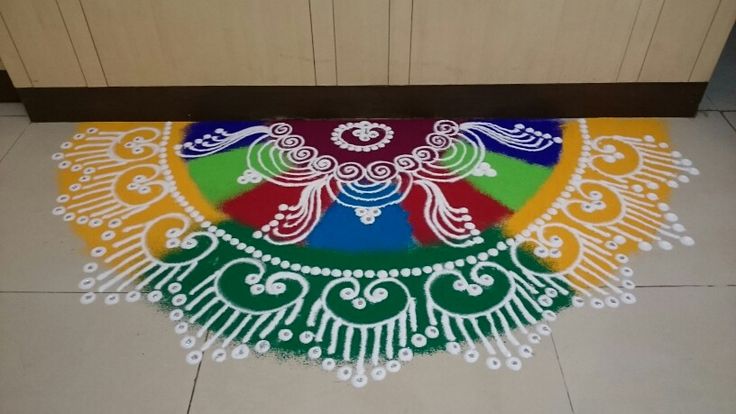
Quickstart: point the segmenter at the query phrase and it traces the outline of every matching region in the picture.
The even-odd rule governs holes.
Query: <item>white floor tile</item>
[[[736,287],[712,288],[642,288],[636,289],[637,304],[606,310],[578,309],[562,313],[558,322],[552,328],[574,409],[576,414],[626,414],[689,413],[728,414],[736,412],[736,340]]]
[[[667,120],[674,148],[690,159],[700,171],[700,175],[692,177],[690,182],[674,190],[671,202],[673,211],[679,215],[681,223],[687,227],[689,233],[697,242],[691,247],[676,246],[674,251],[657,250],[633,256],[632,267],[636,273],[635,282],[641,285],[679,285],[684,284],[715,285],[736,284],[736,257],[733,253],[734,236],[736,232],[736,195],[732,189],[736,187],[736,133],[719,112],[700,113],[696,118],[675,118]]]
[[[733,30],[718,62],[705,93],[708,100],[703,109],[727,110],[732,111],[736,110],[736,30]]]
[[[82,277],[81,267],[88,259],[82,243],[72,232],[67,224],[50,212],[56,206],[55,198],[58,193],[56,163],[49,158],[75,130],[74,124],[32,124],[0,164],[0,194],[3,201],[0,205],[0,262],[4,265],[0,278],[0,291],[76,291],[78,282]]]
[[[459,356],[452,356],[443,352],[416,359],[382,381],[370,383],[360,390],[336,379],[335,374],[323,371],[317,366],[307,366],[295,361],[278,361],[272,357],[252,358],[219,364],[205,358],[201,368],[192,405],[191,414],[215,413],[247,413],[251,414],[300,412],[307,413],[335,412],[356,413],[495,413],[548,413],[563,414],[571,411],[554,350],[550,338],[546,338],[537,346],[535,357],[524,361],[524,367],[518,372],[502,369],[491,372],[482,360],[470,365]]]
[[[29,123],[28,118],[22,117],[4,117],[0,116],[0,160],[4,157],[23,132],[28,127]]]
[[[22,103],[0,103],[0,116],[27,116],[27,113]]]
[[[186,414],[197,366],[185,364],[183,351],[177,346],[177,339],[166,316],[157,312],[153,306],[144,304],[107,306],[100,300],[88,306],[81,305],[77,294],[32,294],[0,293],[0,413],[87,414],[143,413],[172,414]]]

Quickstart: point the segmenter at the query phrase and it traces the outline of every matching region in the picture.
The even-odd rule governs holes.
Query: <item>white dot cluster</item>
[[[533,128],[527,126],[521,123],[517,123],[512,130],[512,132],[522,132],[526,134],[531,135],[547,140],[551,140],[557,144],[561,144],[563,141],[561,137],[557,136],[552,136],[551,134],[542,132]]]

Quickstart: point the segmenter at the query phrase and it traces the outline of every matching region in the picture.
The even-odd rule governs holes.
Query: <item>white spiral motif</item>
[[[418,183],[426,198],[425,209],[434,212],[425,216],[429,226],[441,240],[450,245],[461,247],[482,242],[474,225],[460,220],[466,210],[449,204],[436,182],[455,182],[477,172],[477,168],[484,161],[485,150],[479,138],[463,134],[460,125],[453,121],[436,121],[432,131],[425,138],[426,144],[414,148],[411,153],[398,155],[388,160],[378,160],[363,164],[353,161],[338,161],[335,157],[320,154],[316,148],[307,145],[304,137],[293,134],[293,128],[284,122],[271,125],[268,134],[256,137],[249,149],[244,172],[240,179],[243,184],[263,180],[285,187],[302,187],[302,194],[297,205],[287,206],[288,217],[274,211],[274,225],[263,226],[264,239],[276,244],[291,244],[303,241],[316,225],[321,215],[315,208],[322,208],[322,194],[328,195],[332,200],[356,210],[356,217],[364,224],[371,224],[380,218],[382,208],[402,202]],[[342,134],[352,130],[356,138],[371,145],[374,139],[380,139],[376,148],[383,148],[393,136],[393,131],[385,125],[363,122],[344,124],[334,130],[332,140],[339,144],[345,144]],[[338,199],[339,192],[333,190],[350,184],[351,193]],[[284,172],[274,169],[274,165],[284,166]],[[383,139],[377,130],[383,130]]]

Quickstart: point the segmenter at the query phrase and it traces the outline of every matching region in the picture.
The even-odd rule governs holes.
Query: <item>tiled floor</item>
[[[553,340],[545,340],[520,372],[505,370],[490,372],[481,364],[471,365],[444,353],[418,359],[386,380],[358,390],[337,381],[332,373],[267,357],[218,364],[207,358],[199,367],[187,365],[167,317],[146,305],[106,306],[97,301],[92,309],[79,305],[76,285],[86,252],[59,219],[50,215],[56,192],[55,171],[49,157],[74,128],[72,124],[30,124],[17,108],[0,106],[0,302],[0,413],[234,413],[349,412],[418,413],[479,412],[508,413],[736,413],[736,231],[736,112],[703,111],[694,119],[669,119],[672,138],[679,149],[695,162],[702,174],[678,190],[672,203],[697,242],[695,246],[666,253],[635,256],[633,266],[638,273],[637,304],[614,310],[568,310],[553,326]]]
[[[726,45],[719,60],[700,106],[702,110],[719,110],[736,111],[736,25],[731,33]]]

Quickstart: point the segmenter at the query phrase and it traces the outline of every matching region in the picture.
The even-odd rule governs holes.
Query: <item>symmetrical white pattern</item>
[[[505,129],[488,122],[472,122],[459,125],[451,120],[435,122],[434,132],[427,135],[425,144],[414,148],[411,153],[399,155],[392,159],[369,162],[366,166],[356,162],[340,162],[333,156],[320,154],[316,148],[308,145],[303,137],[293,133],[290,125],[282,123],[273,124],[267,134],[261,129],[248,129],[232,134],[220,133],[232,137],[252,139],[251,153],[246,157],[247,165],[238,181],[243,184],[266,180],[280,186],[302,188],[302,196],[296,205],[281,205],[272,222],[253,234],[258,238],[262,237],[274,244],[293,244],[303,241],[317,225],[322,209],[322,196],[326,195],[339,204],[355,210],[356,216],[365,224],[375,223],[382,208],[402,202],[415,189],[423,189],[425,196],[425,219],[428,226],[440,240],[453,247],[465,247],[482,243],[482,238],[467,208],[454,206],[449,203],[438,183],[448,183],[460,181],[470,175],[494,177],[497,172],[484,160],[485,152],[482,133],[487,132],[486,138],[517,149],[538,151],[560,142],[558,137],[552,138],[532,129]],[[393,138],[393,131],[386,125],[364,121],[339,125],[332,134],[332,140],[342,148],[352,151],[359,151],[342,138],[344,133],[351,130],[359,141],[370,142],[381,137],[379,141],[359,150],[366,151],[380,149]],[[198,139],[194,145],[186,144],[180,149],[181,156],[187,158],[191,152],[197,157],[223,148],[222,140]],[[287,166],[281,170],[273,166]],[[228,141],[230,145],[238,141]]]
[[[672,240],[688,246],[694,243],[667,204],[660,201],[654,191],[663,185],[675,187],[700,172],[678,153],[652,137],[590,136],[585,120],[578,121],[582,141],[576,171],[552,206],[519,234],[470,255],[459,249],[456,260],[431,262],[419,267],[388,268],[377,262],[372,269],[342,269],[304,265],[255,249],[207,221],[177,188],[167,157],[171,155],[168,143],[171,126],[105,133],[92,128],[61,147],[68,151],[52,155],[60,167],[79,174],[78,181],[63,191],[53,214],[92,228],[103,227],[99,242],[110,242],[110,248],[94,247],[90,254],[107,267],[100,270],[97,261],[86,264],[80,287],[87,291],[80,300],[89,304],[102,292],[108,305],[117,304],[123,291],[127,302],[135,302],[145,295],[150,302],[160,301],[166,291],[174,295],[170,315],[190,363],[198,363],[209,348],[217,345],[211,355],[216,362],[226,359],[228,346],[236,344],[229,355],[236,360],[249,356],[248,342],[258,354],[271,350],[270,334],[275,331],[280,342],[314,343],[307,357],[322,360],[322,367],[358,387],[396,371],[413,357],[413,351],[440,337],[446,341],[446,350],[474,364],[484,350],[488,368],[520,369],[522,358],[532,357],[531,346],[551,332],[546,322],[557,318],[548,308],[555,297],[576,292],[573,305],[584,306],[586,297],[594,308],[635,302],[628,257],[618,252],[623,244],[634,242],[641,249],[673,249]],[[432,177],[431,184],[438,176],[429,173],[436,164],[418,156],[420,166],[396,161],[393,170],[364,167],[359,171],[339,171],[339,165],[329,166],[282,123],[269,128],[231,134],[228,146],[246,137],[260,139],[261,148],[272,148],[293,166],[303,166],[286,182],[296,185],[315,182],[314,177],[333,180],[359,174],[365,177],[395,177],[410,170],[410,179]],[[242,252],[243,257],[226,262],[191,289],[182,287],[199,263],[209,258],[219,245],[228,245]],[[427,140],[426,155],[443,147],[451,131],[462,131],[466,127],[442,120]],[[243,286],[238,296],[272,297],[279,303],[261,308],[237,302],[223,287],[230,278]],[[395,311],[369,320],[355,321],[345,314],[347,304],[357,311],[392,301]],[[151,204],[174,200],[181,210],[137,221]],[[311,276],[332,277],[315,302],[304,303]],[[527,265],[519,247],[555,264],[555,272],[542,272]],[[165,249],[188,251],[187,260],[165,261],[151,247],[163,242]],[[368,225],[380,215],[380,208],[356,207],[356,217]],[[201,143],[177,148],[199,156],[222,145]],[[423,276],[421,295],[413,294],[405,278]],[[514,265],[512,269],[497,264],[493,258],[508,250]],[[489,169],[477,162],[461,164],[465,173]],[[265,164],[250,169],[252,180],[265,178]],[[305,328],[295,328],[295,320],[309,308]],[[639,157],[632,168],[622,168],[618,161]],[[538,136],[534,149],[555,140]],[[218,330],[211,329],[219,317],[226,320]],[[151,240],[154,229],[166,240]],[[449,293],[462,296],[462,300],[451,300]]]

